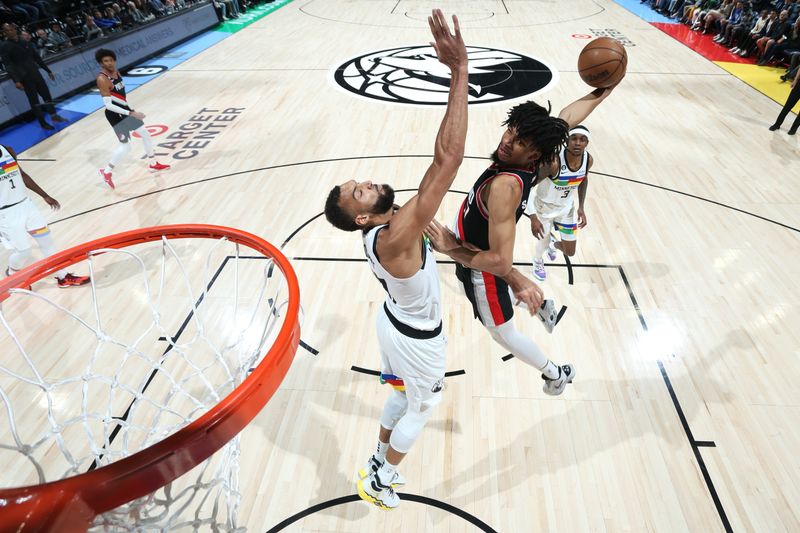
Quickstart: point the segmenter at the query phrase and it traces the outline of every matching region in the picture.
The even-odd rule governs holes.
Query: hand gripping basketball
[[[438,60],[452,70],[457,68],[466,67],[467,63],[467,58],[466,49],[461,35],[459,23],[457,17],[453,15],[453,19],[455,35],[451,34],[450,30],[442,11],[436,8],[428,18],[429,25],[435,42],[430,43],[436,52]]]

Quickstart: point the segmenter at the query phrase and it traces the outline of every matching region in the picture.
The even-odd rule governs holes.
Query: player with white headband
[[[558,159],[551,164],[541,167],[537,174],[536,185],[531,191],[525,212],[530,216],[532,234],[537,238],[533,262],[533,274],[537,280],[544,281],[546,277],[543,256],[546,250],[549,261],[555,261],[557,249],[569,257],[575,255],[577,240],[577,230],[586,226],[585,201],[588,184],[588,172],[593,164],[593,157],[586,151],[590,138],[590,132],[584,125],[578,125],[571,129],[566,147],[561,149]],[[561,237],[558,242],[552,234],[553,229]],[[577,189],[577,206],[573,192]]]

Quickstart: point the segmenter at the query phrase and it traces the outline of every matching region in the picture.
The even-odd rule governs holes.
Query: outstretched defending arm
[[[436,51],[439,61],[451,69],[451,78],[447,109],[436,138],[433,162],[427,170],[420,184],[418,193],[394,215],[388,234],[384,238],[390,243],[389,248],[400,251],[416,245],[422,232],[426,226],[433,218],[450,186],[463,159],[467,125],[468,78],[466,49],[461,34],[458,19],[453,15],[455,35],[452,35],[441,10],[436,9],[428,20],[435,42],[431,43]]]

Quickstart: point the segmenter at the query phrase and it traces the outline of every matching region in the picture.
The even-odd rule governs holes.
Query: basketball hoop
[[[300,337],[298,280],[288,260],[276,247],[256,236],[236,229],[206,225],[175,225],[139,229],[102,238],[60,252],[0,281],[0,333],[6,333],[0,369],[0,450],[18,464],[33,465],[27,486],[0,489],[0,531],[85,531],[92,526],[173,528],[182,525],[236,531],[238,455],[238,434],[259,413],[281,383],[292,362]],[[37,360],[38,353],[50,354],[38,344],[45,335],[32,333],[32,353],[24,346],[25,324],[14,327],[26,310],[43,317],[42,310],[65,317],[52,338],[67,330],[86,334],[86,349],[78,348],[76,376],[49,377],[66,371],[68,355],[58,355],[45,364]],[[50,290],[42,283],[34,293],[24,288],[56,272],[80,262],[89,268],[93,285],[66,291]],[[212,509],[205,518],[198,512],[188,512],[193,518],[178,524],[164,508],[181,498],[192,500],[201,489],[213,490],[226,506],[206,495],[197,497],[201,505]],[[146,331],[129,340],[112,331],[124,319],[144,326]],[[177,335],[170,332],[165,309],[188,312]],[[186,489],[175,488],[172,483],[197,466],[200,477]],[[121,317],[107,320],[100,303],[120,303]],[[81,398],[80,413],[60,415],[75,404],[67,400],[75,390]],[[41,406],[44,430],[29,430],[27,425]],[[55,455],[60,469],[55,475],[42,465]],[[154,358],[148,346],[160,343],[165,353]],[[77,435],[89,437],[73,447],[66,440]],[[205,269],[186,269],[192,261],[205,264]],[[189,341],[181,342],[180,333],[194,330]],[[127,285],[142,289],[124,298]],[[216,255],[224,259],[216,272],[212,267]],[[239,255],[240,245],[259,255]],[[234,324],[224,333],[216,332],[226,323]],[[18,354],[21,362],[15,366],[8,360]],[[176,273],[182,273],[182,283],[172,283]],[[16,412],[12,403],[21,397],[23,402]],[[117,407],[132,400],[124,414]],[[154,421],[141,421],[142,416],[152,413]],[[69,303],[79,304],[75,311],[66,309]],[[210,248],[203,261],[201,246]],[[189,505],[181,499],[179,512]],[[157,288],[150,278],[160,279]],[[159,266],[152,259],[160,254]],[[145,312],[135,313],[138,304]]]

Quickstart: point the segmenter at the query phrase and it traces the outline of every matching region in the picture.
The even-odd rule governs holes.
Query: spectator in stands
[[[123,8],[115,3],[111,6],[115,13],[115,17],[121,22],[122,29],[127,29],[133,27],[137,22],[134,17],[127,5]]]
[[[56,110],[52,103],[52,97],[47,85],[39,72],[39,68],[45,70],[51,80],[55,80],[55,76],[34,50],[31,43],[24,41],[19,34],[16,27],[9,23],[3,23],[2,30],[5,39],[0,45],[0,59],[5,67],[6,71],[14,82],[17,89],[24,90],[33,112],[42,128],[49,130],[55,129],[45,119],[44,114],[49,113],[54,122],[63,122],[67,120],[57,114]],[[39,103],[39,96],[43,99],[43,103]]]
[[[772,24],[764,35],[756,41],[756,45],[758,52],[759,62],[763,57],[764,51],[769,44],[772,44],[789,33],[791,28],[788,21],[788,11],[783,10],[780,14],[776,23]]]
[[[167,12],[166,7],[161,0],[148,0],[148,6],[151,12],[156,17],[166,16]]]
[[[69,36],[65,33],[60,23],[56,20],[51,21],[50,32],[48,38],[48,42],[50,43],[52,51],[56,53],[64,50],[73,46]]]
[[[761,66],[766,65],[775,58],[783,58],[784,54],[789,54],[796,51],[800,52],[800,18],[798,18],[792,27],[788,30],[786,34],[768,44],[761,59],[757,64]]]
[[[113,31],[113,27],[114,28],[119,25],[119,21],[113,19],[109,19],[106,15],[105,17],[99,9],[94,10],[94,20],[97,26],[103,30]]]
[[[16,13],[22,16],[23,20],[26,22],[32,22],[40,18],[38,9],[34,6],[20,0],[6,0],[9,7]]]
[[[740,57],[748,57],[756,48],[756,44],[757,40],[765,36],[774,24],[777,23],[778,15],[776,11],[772,10],[768,14],[765,22],[759,31],[755,31],[758,27],[758,21],[752,31],[742,38],[738,47],[738,51],[734,50]]]
[[[735,25],[740,21],[744,8],[743,1],[738,1],[734,4],[733,2],[729,4],[730,7],[726,13],[724,9],[711,11],[707,14],[704,23],[703,35],[716,30],[718,34],[724,29],[724,25],[729,24],[731,19],[733,19]]]
[[[132,0],[127,3],[128,11],[131,15],[135,23],[139,24],[144,23],[147,19],[146,14],[141,11]]]
[[[696,13],[694,23],[692,27],[693,31],[698,31],[703,30],[703,34],[707,33],[706,29],[709,17],[716,17],[711,21],[715,23],[718,18],[727,18],[730,14],[733,8],[733,0],[724,0],[722,4],[713,5],[709,4],[707,8],[703,9]]]
[[[70,16],[66,16],[64,20],[65,25],[64,32],[69,37],[71,44],[79,44],[85,41],[86,39],[84,35],[82,26],[75,20]]]
[[[717,34],[713,40],[718,43],[728,45],[732,31],[737,27],[743,24],[748,25],[752,24],[753,20],[753,15],[749,5],[741,1],[736,3],[734,9],[729,17],[719,21],[720,28]]]
[[[212,5],[217,12],[218,17],[220,17],[222,21],[229,20],[227,16],[227,6],[223,1],[219,0],[212,0]]]
[[[36,36],[33,41],[36,46],[38,52],[41,58],[52,53],[52,45],[48,41],[48,35],[46,30],[41,28],[35,31]]]
[[[100,37],[104,37],[104,33],[101,28],[98,27],[91,15],[87,14],[84,14],[84,24],[82,29],[85,41],[90,41]]]

